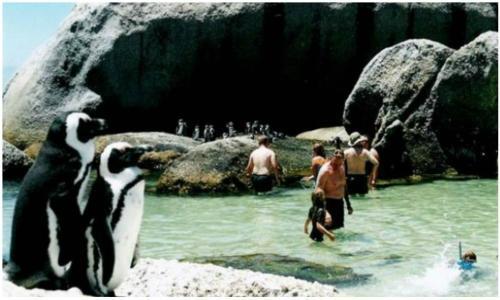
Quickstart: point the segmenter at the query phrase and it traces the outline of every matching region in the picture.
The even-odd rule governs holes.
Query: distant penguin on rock
[[[49,129],[47,137],[42,146],[35,162],[24,178],[17,199],[14,211],[10,249],[10,259],[6,268],[9,279],[18,285],[28,288],[60,289],[65,287],[64,276],[71,264],[74,253],[75,239],[79,236],[81,214],[86,204],[83,195],[89,175],[95,152],[94,138],[105,130],[106,126],[104,120],[91,118],[87,114],[79,112],[68,112],[54,120]]]
[[[101,155],[98,170],[98,175],[90,194],[87,207],[83,215],[85,229],[80,244],[81,254],[78,261],[72,266],[71,275],[72,284],[76,285],[86,294],[97,296],[114,296],[114,291],[125,279],[133,261],[140,230],[143,212],[145,183],[141,169],[137,166],[140,156],[153,148],[147,146],[132,147],[129,143],[117,142],[107,146]]]

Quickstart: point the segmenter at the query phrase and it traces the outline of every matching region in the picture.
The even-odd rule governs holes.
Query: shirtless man
[[[348,212],[350,214],[353,214],[353,210],[350,203],[346,183],[346,176],[344,166],[344,154],[342,150],[335,150],[334,155],[331,160],[323,165],[320,170],[318,176],[316,187],[317,191],[319,189],[323,190],[325,194],[326,208],[332,218],[333,223],[331,227],[333,229],[344,227],[344,199],[346,203]]]
[[[264,192],[272,190],[272,178],[271,174],[274,174],[278,186],[280,183],[278,173],[278,164],[275,152],[268,148],[270,143],[268,136],[262,136],[258,138],[259,147],[251,153],[246,170],[248,175],[251,176],[252,184],[256,192]]]
[[[363,143],[368,140],[366,137],[361,135],[357,132],[353,132],[350,136],[349,144],[350,148],[344,151],[347,169],[346,171],[350,194],[368,194],[368,184],[373,185],[375,184],[377,171],[379,162],[373,155],[371,152],[363,148]],[[369,161],[373,166],[370,177],[372,181],[368,183],[368,176],[366,173],[366,163]]]
[[[378,178],[378,167],[377,170],[374,175],[372,172],[373,165],[369,160],[366,165],[366,173],[371,175],[368,177],[369,188],[374,188],[376,182],[376,178]],[[379,168],[380,166],[380,157],[378,152],[375,148],[371,147],[371,144],[369,140],[368,136],[364,135],[363,136],[366,140],[362,142],[362,144],[363,148],[368,150],[379,163]]]

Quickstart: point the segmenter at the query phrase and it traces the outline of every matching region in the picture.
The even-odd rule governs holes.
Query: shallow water
[[[345,218],[346,228],[336,231],[337,241],[333,242],[313,243],[303,232],[303,224],[310,204],[309,189],[283,189],[267,196],[185,197],[147,195],[141,238],[141,256],[172,259],[187,259],[204,256],[241,255],[260,253],[270,253],[295,257],[326,265],[338,264],[350,267],[358,274],[373,274],[366,283],[343,286],[341,291],[346,294],[356,296],[498,296],[497,277],[498,234],[497,215],[497,180],[472,180],[467,181],[438,181],[426,184],[394,187],[373,191],[367,197],[356,197],[352,199],[354,214]],[[4,182],[4,209],[3,248],[5,254],[10,237],[10,225],[15,198],[19,185],[15,183]],[[449,265],[449,259],[457,259],[457,243],[462,240],[464,250],[473,249],[478,257],[477,267],[473,272],[462,273],[453,265]]]

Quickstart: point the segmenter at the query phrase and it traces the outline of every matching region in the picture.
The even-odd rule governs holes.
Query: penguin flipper
[[[60,252],[58,260],[59,265],[65,265],[72,261],[77,245],[77,238],[79,237],[82,228],[81,223],[81,216],[78,203],[72,199],[71,194],[64,184],[61,184],[56,192],[50,198],[50,207],[57,216],[58,228],[58,232],[57,232],[60,248]]]
[[[103,284],[107,284],[111,278],[113,272],[115,261],[115,255],[114,242],[110,225],[104,218],[103,218],[99,220],[95,220],[92,229],[92,235],[98,247],[101,254],[102,263],[103,267]]]

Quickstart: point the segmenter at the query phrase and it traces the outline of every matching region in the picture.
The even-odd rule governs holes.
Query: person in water
[[[259,147],[251,153],[246,170],[251,179],[253,187],[256,192],[263,192],[270,191],[273,187],[273,174],[278,186],[280,183],[278,171],[278,163],[276,155],[273,150],[269,149],[270,141],[267,136],[260,136],[258,139],[258,143]]]
[[[323,190],[319,189],[313,192],[311,196],[312,206],[309,211],[308,216],[305,222],[304,226],[304,230],[305,234],[308,234],[311,239],[318,242],[323,242],[323,235],[327,235],[328,238],[333,241],[335,240],[335,235],[328,230],[332,230],[333,223],[332,218],[330,214],[325,208],[325,195]],[[312,223],[311,233],[309,234],[308,229],[310,223]]]
[[[368,183],[368,187],[369,189],[373,189],[376,183],[376,178],[378,178],[378,171],[380,167],[380,157],[378,152],[375,148],[371,147],[370,138],[366,135],[362,135],[362,139],[363,141],[361,143],[364,149],[368,150],[379,163],[378,167],[374,174],[372,174],[372,172],[374,165],[369,161],[366,162],[366,174],[369,174]]]
[[[323,145],[319,143],[315,143],[313,146],[311,168],[312,175],[303,179],[307,181],[312,180],[316,182],[319,171],[324,163],[326,162],[326,157],[325,150]]]
[[[331,215],[333,220],[332,225],[332,229],[336,229],[344,227],[344,199],[346,203],[349,215],[353,213],[353,210],[349,200],[348,187],[346,180],[346,175],[344,167],[344,151],[337,149],[330,161],[326,163],[321,167],[316,184],[316,189],[320,189],[324,191],[325,195],[326,209]]]
[[[473,251],[469,250],[470,251],[466,251],[461,258],[457,263],[460,269],[465,270],[470,270],[475,266],[473,265],[477,262],[477,258],[476,255]]]
[[[357,132],[353,132],[350,136],[349,147],[344,153],[346,160],[346,168],[347,180],[349,187],[349,194],[368,194],[368,185],[374,185],[376,181],[376,175],[378,167],[378,160],[367,150],[363,148],[363,142],[367,141],[366,137],[364,137]],[[366,174],[366,165],[369,160],[373,165],[370,176]],[[368,177],[370,177],[372,181],[368,183]]]

